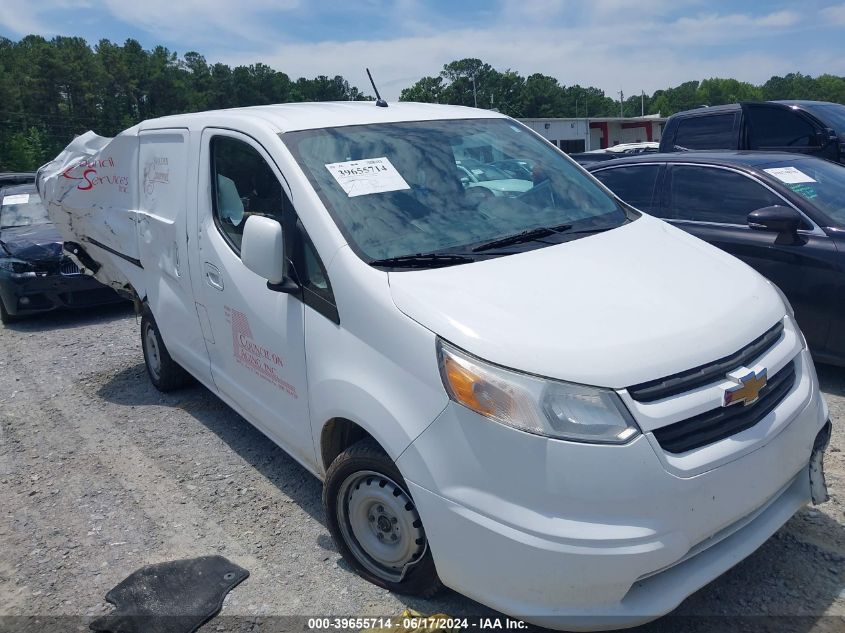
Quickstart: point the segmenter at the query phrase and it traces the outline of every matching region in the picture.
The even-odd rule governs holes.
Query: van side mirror
[[[802,225],[803,219],[799,212],[790,207],[779,205],[774,205],[756,210],[750,213],[747,217],[748,226],[753,229],[788,234],[795,234]]]
[[[246,221],[243,233],[241,247],[241,258],[244,265],[250,270],[268,281],[268,288],[284,292],[292,292],[297,290],[298,286],[290,279],[286,279],[284,275],[285,265],[285,254],[283,230],[280,223],[273,219],[261,216],[249,216]]]

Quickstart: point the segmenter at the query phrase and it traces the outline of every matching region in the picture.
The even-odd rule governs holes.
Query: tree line
[[[0,170],[33,170],[57,154],[75,136],[90,129],[109,137],[145,119],[177,113],[253,105],[301,101],[364,100],[373,99],[339,75],[295,79],[262,63],[232,67],[221,63],[210,64],[199,52],[188,52],[181,56],[161,45],[147,51],[133,38],[120,45],[103,38],[92,47],[79,37],[44,38],[32,34],[16,42],[0,37]],[[796,73],[770,79],[762,85],[717,78],[689,82],[648,95],[631,95],[621,101],[596,88],[561,84],[556,78],[537,73],[525,77],[512,70],[500,71],[476,58],[451,61],[437,75],[424,77],[401,92],[400,100],[444,103],[493,108],[516,118],[559,117],[666,115],[689,108],[748,100],[785,99],[813,99],[845,103],[845,77],[826,75],[814,77]]]
[[[553,77],[537,73],[524,77],[512,70],[501,72],[479,59],[462,59],[446,64],[438,75],[424,77],[401,93],[402,100],[444,103],[493,108],[516,118],[634,116],[657,114],[664,116],[699,107],[747,101],[790,99],[805,99],[845,103],[845,77],[826,74],[815,77],[793,72],[783,77],[774,76],[760,86],[732,79],[713,78],[700,81],[687,81],[675,87],[658,90],[651,94],[632,94],[622,100],[607,95],[599,88],[576,85],[566,86]]]
[[[0,37],[0,170],[28,170],[36,168],[57,154],[78,134],[91,130],[105,136],[111,136],[143,120],[171,114],[212,109],[298,101],[359,100],[370,98],[340,76],[291,79],[288,75],[261,63],[232,67],[221,63],[209,64],[200,53],[189,52],[181,56],[161,45],[147,51],[135,40],[129,39],[122,46],[103,39],[92,47],[81,37],[57,37],[49,40],[31,34],[17,42]]]

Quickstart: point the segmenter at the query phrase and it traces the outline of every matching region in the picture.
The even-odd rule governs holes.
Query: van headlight
[[[641,433],[639,429],[615,391],[543,378],[503,368],[478,359],[438,338],[437,345],[441,375],[445,388],[451,399],[479,414],[503,424],[526,432],[563,440],[607,444],[625,444]]]

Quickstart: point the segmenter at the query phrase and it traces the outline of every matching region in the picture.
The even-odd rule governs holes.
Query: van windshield
[[[368,262],[426,254],[461,254],[465,258],[452,257],[453,263],[463,263],[481,256],[496,256],[545,246],[618,226],[628,221],[627,212],[591,178],[549,144],[526,129],[507,119],[471,119],[406,122],[352,126],[282,133],[283,139],[355,252]],[[533,166],[517,179],[495,166],[505,160]],[[530,233],[499,247],[494,241]]]

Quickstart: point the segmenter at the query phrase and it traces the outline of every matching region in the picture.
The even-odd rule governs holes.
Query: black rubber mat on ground
[[[228,592],[248,577],[249,572],[220,556],[207,556],[198,558],[165,562],[144,567],[136,571],[107,593],[106,600],[117,607],[112,613],[95,620],[88,626],[92,631],[118,633],[192,633],[218,613]]]

